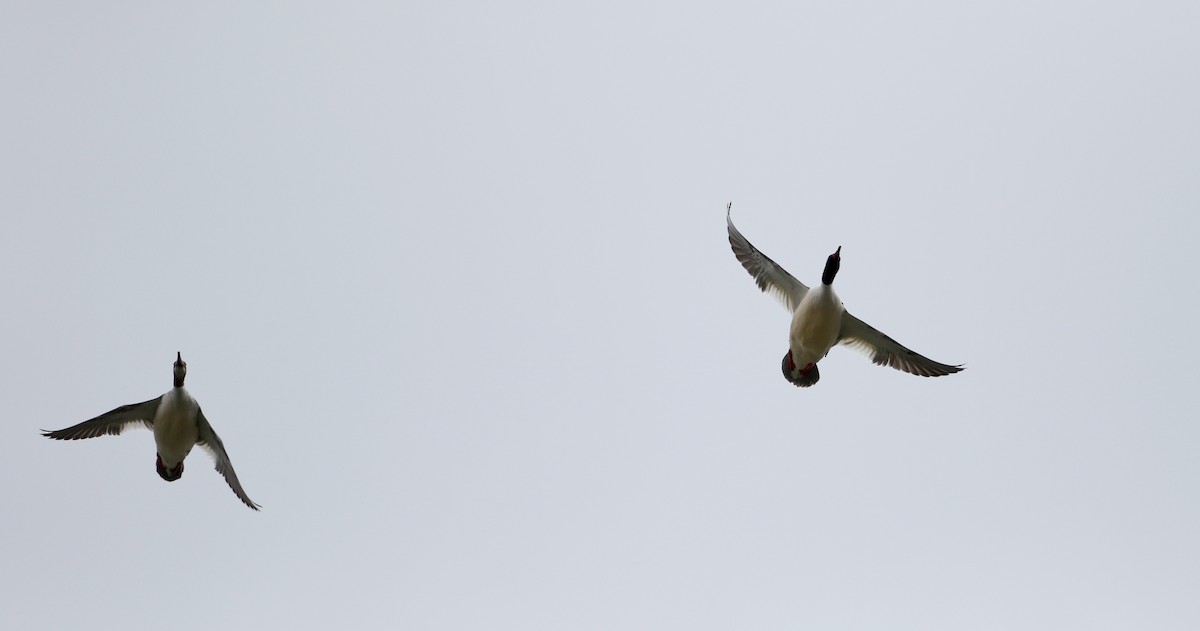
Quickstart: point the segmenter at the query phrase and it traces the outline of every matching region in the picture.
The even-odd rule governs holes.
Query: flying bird
[[[185,459],[195,445],[199,445],[214,457],[217,470],[240,500],[252,509],[259,510],[260,506],[252,501],[244,491],[221,440],[205,417],[198,403],[184,388],[187,365],[177,351],[177,359],[173,366],[174,386],[172,390],[152,400],[122,406],[101,415],[68,428],[54,431],[42,430],[44,436],[59,440],[76,440],[106,435],[117,435],[130,426],[144,426],[153,430],[157,449],[156,467],[159,475],[166,481],[174,481],[182,477]]]
[[[731,202],[727,208],[727,225],[729,242],[737,259],[755,280],[761,290],[778,298],[792,314],[788,351],[783,358],[781,368],[788,381],[799,387],[810,387],[819,380],[818,364],[835,344],[842,344],[869,354],[874,364],[889,366],[914,375],[933,377],[948,375],[964,370],[961,365],[949,365],[936,362],[905,347],[846,311],[832,286],[840,266],[840,247],[827,257],[820,286],[809,288],[756,248],[738,231],[731,221]]]

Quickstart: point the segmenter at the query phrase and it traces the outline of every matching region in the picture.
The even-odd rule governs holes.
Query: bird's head
[[[182,387],[186,376],[187,368],[187,364],[182,360],[181,353],[177,352],[177,358],[173,365],[174,387]]]
[[[830,255],[827,259],[826,265],[822,277],[822,283],[825,285],[831,285],[840,267],[840,252],[841,246],[839,246],[835,252]]]

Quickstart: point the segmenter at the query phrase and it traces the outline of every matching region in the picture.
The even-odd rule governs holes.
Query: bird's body
[[[920,376],[942,376],[961,371],[961,366],[942,364],[915,353],[846,311],[832,286],[840,266],[840,247],[827,258],[820,286],[809,288],[752,245],[732,224],[731,205],[727,209],[727,229],[729,241],[735,256],[764,292],[775,295],[792,314],[789,336],[789,348],[781,364],[782,373],[793,384],[802,387],[811,386],[819,380],[818,362],[823,359],[834,345],[843,344],[868,352],[875,364],[886,365]]]
[[[200,408],[196,401],[181,385],[166,393],[162,397],[153,421],[153,431],[158,455],[164,467],[169,470],[173,469],[185,459],[199,439],[197,416]]]
[[[195,446],[199,445],[211,453],[216,461],[216,469],[243,503],[255,510],[261,508],[247,496],[238,479],[222,442],[205,417],[198,403],[185,389],[186,366],[179,353],[173,367],[174,387],[160,397],[139,403],[122,406],[89,420],[67,428],[43,433],[50,438],[60,440],[75,440],[107,435],[118,435],[129,426],[145,426],[153,431],[157,449],[156,470],[165,481],[174,481],[182,477],[185,460]]]
[[[789,347],[794,362],[801,366],[816,362],[825,357],[833,346],[837,343],[844,309],[841,301],[831,286],[821,285],[809,290],[794,311],[790,328]]]

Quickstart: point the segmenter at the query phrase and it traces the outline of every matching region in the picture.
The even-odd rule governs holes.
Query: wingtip
[[[948,376],[965,370],[965,365],[945,365],[943,372],[935,374],[925,375],[932,377]]]

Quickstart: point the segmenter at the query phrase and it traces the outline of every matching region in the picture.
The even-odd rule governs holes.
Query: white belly
[[[794,362],[802,367],[809,363],[814,363],[823,358],[837,341],[840,331],[842,314],[844,310],[841,302],[830,286],[820,285],[811,289],[804,297],[794,312],[791,326],[789,343]]]
[[[197,418],[198,404],[181,388],[176,388],[164,395],[154,420],[154,433],[158,454],[165,466],[170,469],[185,459],[195,444],[198,436]]]

